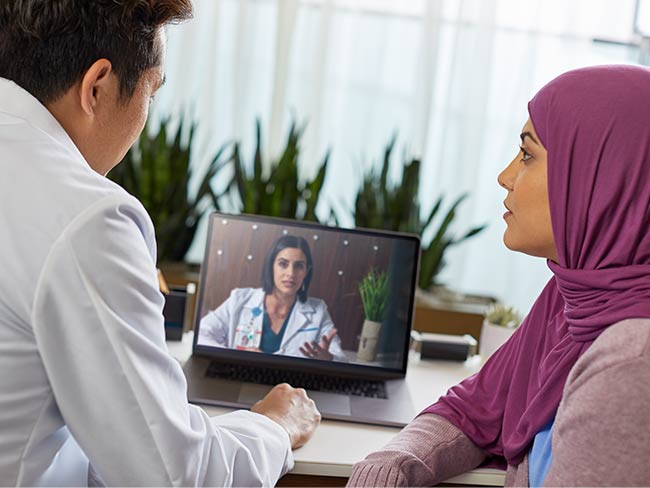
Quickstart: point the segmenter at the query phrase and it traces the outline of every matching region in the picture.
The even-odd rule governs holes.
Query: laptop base
[[[387,399],[373,398],[309,390],[306,394],[313,400],[324,419],[344,421],[401,428],[410,422],[416,414],[406,383],[403,379],[386,380]],[[272,386],[255,384],[209,377],[205,374],[213,358],[192,355],[183,367],[188,383],[188,400],[193,403],[247,409],[260,400],[271,390]]]

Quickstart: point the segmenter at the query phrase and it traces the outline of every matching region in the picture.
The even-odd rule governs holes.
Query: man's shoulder
[[[21,209],[23,222],[39,217],[36,221],[42,223],[44,218],[63,225],[98,202],[107,198],[121,198],[126,201],[132,198],[123,188],[107,178],[95,172],[67,136],[48,133],[32,125],[26,120],[18,120],[0,133],[0,149],[3,155],[0,165],[0,172],[12,176],[0,183],[2,194],[8,198],[7,203],[12,207]]]
[[[2,279],[7,283],[16,281],[22,276],[30,276],[29,281],[35,281],[39,275],[41,267],[57,241],[66,236],[71,236],[74,229],[79,230],[81,224],[97,224],[95,228],[102,228],[101,224],[112,212],[135,222],[140,232],[145,238],[151,250],[155,249],[154,231],[150,219],[141,204],[118,185],[93,171],[69,138],[53,129],[49,132],[30,124],[29,120],[13,116],[11,123],[0,131],[0,171],[5,177],[0,179],[0,193],[3,197],[3,204],[0,208],[0,220],[4,222],[4,238],[1,247],[0,266],[5,272]],[[98,249],[106,245],[105,241]]]
[[[90,221],[97,221],[116,220],[124,222],[132,222],[146,238],[153,238],[154,229],[151,220],[143,206],[136,198],[123,191],[100,193],[93,199],[91,199],[85,207],[81,209],[76,209],[71,220],[63,231],[73,233],[87,226]]]

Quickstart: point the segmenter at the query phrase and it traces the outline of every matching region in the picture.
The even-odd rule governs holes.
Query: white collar
[[[47,108],[43,105],[32,95],[13,81],[0,77],[0,113],[4,113],[20,119],[49,136],[70,151],[76,160],[82,162],[88,169],[92,170],[79,150],[65,130]]]
[[[260,307],[263,309],[264,305],[264,301],[265,293],[262,288],[258,288],[252,293],[246,301],[244,305],[249,308]],[[302,303],[297,297],[295,302],[294,307],[298,313],[300,313],[306,316],[316,313],[314,306],[308,300]],[[311,320],[311,317],[307,317],[307,318]]]

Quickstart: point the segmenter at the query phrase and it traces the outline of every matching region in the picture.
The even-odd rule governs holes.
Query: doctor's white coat
[[[14,83],[0,79],[0,485],[86,485],[89,481],[89,461],[96,476],[110,485],[131,486],[137,485],[178,486],[273,485],[293,464],[288,434],[281,426],[261,415],[243,411],[212,418],[186,401],[186,383],[179,363],[169,355],[165,344],[162,311],[163,303],[156,277],[154,227],[141,204],[115,184],[92,171],[63,128],[38,101]]]
[[[230,348],[235,348],[236,329],[250,323],[254,331],[261,334],[262,328],[265,291],[260,288],[236,288],[231,293],[228,299],[216,309],[211,311],[202,318],[199,327],[199,335],[198,344]],[[322,337],[333,329],[334,325],[323,300],[309,296],[305,302],[296,301],[292,311],[279,349],[275,354],[305,357],[299,349],[306,342],[320,342]],[[331,341],[329,351],[336,361],[348,361],[342,350],[339,336],[335,335]]]

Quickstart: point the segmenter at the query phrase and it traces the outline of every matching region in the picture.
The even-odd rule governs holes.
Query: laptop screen
[[[335,228],[315,224],[249,215],[229,215],[216,213],[211,215],[205,257],[202,267],[195,323],[194,352],[236,361],[310,367],[316,365],[321,369],[405,373],[413,312],[419,252],[418,236],[380,231]]]

